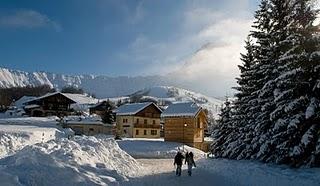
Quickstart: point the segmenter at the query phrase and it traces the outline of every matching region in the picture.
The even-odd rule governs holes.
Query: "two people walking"
[[[192,168],[193,166],[196,167],[196,165],[194,161],[194,156],[192,152],[186,152],[185,156],[183,156],[183,154],[179,151],[178,151],[174,159],[174,165],[177,165],[176,170],[176,174],[177,176],[181,176],[181,170],[182,172],[181,168],[182,170],[183,159],[185,159],[185,164],[187,164],[188,168],[188,175],[191,176],[192,174]]]

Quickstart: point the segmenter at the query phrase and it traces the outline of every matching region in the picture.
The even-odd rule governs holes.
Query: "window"
[[[136,130],[136,135],[139,135],[139,130]]]
[[[151,130],[151,135],[157,135],[157,130]]]
[[[145,120],[144,118],[144,124],[147,124],[148,123],[146,118]]]
[[[136,119],[136,123],[139,124],[139,119]]]
[[[125,135],[127,132],[125,129],[124,131]]]
[[[155,120],[153,120],[153,124],[156,124]]]
[[[147,130],[144,130],[144,135],[147,135]]]
[[[200,123],[200,118],[198,116],[197,121],[197,128],[201,128],[200,124],[201,122]]]
[[[89,128],[89,131],[94,131],[94,129],[93,128]]]
[[[127,120],[123,119],[123,123],[125,123],[125,121]]]

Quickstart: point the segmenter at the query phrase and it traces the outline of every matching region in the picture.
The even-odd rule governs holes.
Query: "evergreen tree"
[[[236,99],[234,103],[233,109],[234,109],[233,113],[233,117],[232,121],[239,130],[237,134],[238,138],[237,140],[237,144],[245,144],[245,148],[242,146],[241,148],[237,149],[234,155],[239,159],[250,158],[253,150],[252,151],[251,145],[253,134],[252,124],[251,126],[250,122],[252,119],[248,113],[250,113],[250,107],[251,109],[250,101],[252,98],[252,94],[254,86],[255,79],[254,78],[254,70],[255,60],[254,47],[250,38],[251,37],[247,37],[245,49],[246,49],[246,54],[241,54],[241,59],[243,62],[243,64],[238,66],[240,70],[240,77],[236,78],[239,86],[233,88],[238,91],[235,95]]]
[[[319,55],[319,38],[315,35],[319,35],[317,28],[312,24],[316,18],[317,11],[313,10],[311,1],[303,0],[296,0],[293,5],[292,17],[292,21],[289,27],[290,34],[284,42],[289,48],[287,52],[279,58],[280,65],[281,73],[276,80],[277,88],[275,92],[275,100],[278,108],[272,113],[271,117],[275,123],[274,131],[276,138],[274,138],[277,147],[275,153],[278,163],[289,163],[297,167],[305,161],[310,161],[310,155],[315,146],[318,136],[316,131],[320,128],[314,123],[320,118],[316,116],[317,108],[319,104],[319,98],[318,91],[314,91],[317,80],[316,66],[320,64]]]
[[[219,115],[221,117],[217,120],[217,124],[216,127],[213,132],[212,136],[217,139],[211,146],[212,152],[213,153],[217,156],[222,158],[222,154],[226,149],[225,145],[227,140],[226,140],[232,131],[232,128],[230,124],[231,122],[231,104],[228,99],[227,97],[225,103],[224,101],[224,106],[222,106],[221,111]]]
[[[307,165],[312,166],[320,166],[320,48],[319,26],[314,24],[318,11],[313,8],[312,0],[262,0],[258,10],[255,15],[254,30],[250,33],[255,43],[247,41],[246,46],[247,53],[242,56],[243,65],[239,66],[241,74],[237,81],[239,86],[234,89],[238,91],[235,95],[236,99],[232,107],[228,101],[222,111],[220,120],[213,136],[217,139],[212,146],[212,150],[217,156],[235,159],[257,159],[267,162],[283,163],[295,166]]]
[[[262,78],[258,80],[262,86],[258,92],[258,102],[260,106],[261,106],[255,121],[257,125],[255,129],[261,135],[263,139],[263,143],[259,144],[261,148],[259,150],[258,154],[258,158],[264,161],[275,161],[276,158],[272,152],[275,146],[273,132],[269,129],[272,128],[273,123],[270,118],[270,115],[274,110],[276,106],[274,100],[275,83],[275,79],[278,75],[279,57],[286,52],[287,48],[282,42],[287,38],[288,32],[287,26],[292,20],[290,16],[292,13],[292,7],[289,0],[269,0],[269,10],[267,15],[270,20],[268,28],[267,26],[264,32],[267,36],[262,37],[262,42],[260,42],[257,48],[259,55],[257,58],[259,66],[258,72]],[[260,40],[260,36],[256,35],[258,40]]]
[[[113,111],[113,110],[115,107],[112,102],[109,101],[109,98],[104,104],[104,111],[102,116],[101,117],[103,122],[105,123],[112,124],[115,120],[115,115]]]

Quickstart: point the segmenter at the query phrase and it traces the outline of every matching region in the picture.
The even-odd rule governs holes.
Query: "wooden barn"
[[[120,106],[117,110],[116,114],[117,132],[116,130],[117,135],[125,137],[142,138],[160,138],[160,117],[162,110],[155,104],[151,102],[147,102],[143,103],[139,103],[127,104]]]
[[[37,117],[50,116],[58,116],[60,117],[68,115],[71,113],[70,105],[76,102],[68,97],[62,93],[58,92],[53,92],[55,93],[50,93],[40,97],[31,100],[26,102],[24,108],[28,115]]]
[[[205,111],[200,107],[196,104],[192,102],[187,102],[183,103],[178,103],[169,105],[167,109],[160,115],[164,121],[164,141],[171,141],[183,143],[188,145],[199,149],[206,150],[206,145],[204,142],[204,131],[207,126],[207,117]]]

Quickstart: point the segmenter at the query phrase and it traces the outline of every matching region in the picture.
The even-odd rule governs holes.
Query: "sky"
[[[258,0],[184,0],[164,0],[158,1],[148,0],[69,0],[65,1],[35,0],[21,1],[11,0],[0,0],[0,66],[25,71],[44,71],[69,74],[89,74],[114,76],[163,75],[175,72],[182,83],[194,90],[198,89],[206,94],[220,96],[228,93],[231,86],[235,85],[235,78],[238,74],[237,65],[241,63],[239,59],[240,54],[243,50],[243,45],[253,20],[253,14],[259,4]]]

